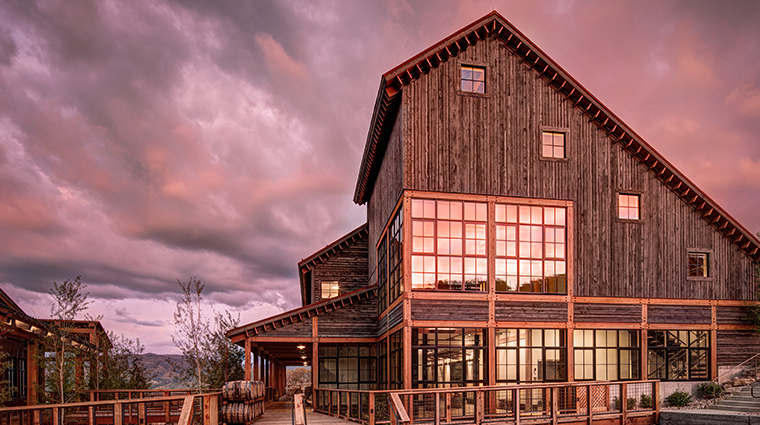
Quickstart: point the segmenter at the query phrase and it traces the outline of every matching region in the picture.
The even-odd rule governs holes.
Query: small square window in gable
[[[618,218],[625,220],[640,220],[640,195],[636,194],[618,194]]]
[[[705,252],[689,252],[688,257],[688,277],[709,277],[709,254]]]
[[[485,68],[481,67],[462,65],[461,68],[461,83],[460,88],[461,92],[472,93],[485,94]]]
[[[565,138],[565,133],[552,131],[542,131],[542,157],[547,158],[566,159]]]
[[[321,298],[323,299],[336,298],[339,294],[339,281],[322,281],[321,284]]]

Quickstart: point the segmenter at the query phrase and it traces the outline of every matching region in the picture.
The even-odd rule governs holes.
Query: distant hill
[[[182,355],[173,355],[146,353],[141,356],[142,361],[148,371],[156,374],[155,378],[151,381],[151,389],[173,389],[186,388],[186,386],[180,383],[175,381],[174,377],[171,372],[171,367],[167,360],[170,359],[174,362],[178,363],[182,362]]]

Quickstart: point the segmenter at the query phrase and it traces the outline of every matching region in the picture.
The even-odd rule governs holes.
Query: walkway
[[[291,402],[283,401],[271,402],[265,406],[264,415],[254,423],[256,425],[288,425],[292,424],[291,409]],[[327,415],[319,413],[312,412],[310,406],[306,406],[306,419],[307,425],[356,425],[356,423],[344,420]]]

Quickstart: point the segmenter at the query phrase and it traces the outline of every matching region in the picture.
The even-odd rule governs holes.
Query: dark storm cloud
[[[543,49],[749,229],[759,231],[760,185],[760,114],[759,5],[754,2],[636,2],[406,1],[128,1],[50,1],[4,1],[0,7],[0,284],[25,307],[44,316],[48,310],[46,293],[52,282],[82,276],[106,327],[142,340],[150,350],[167,350],[167,341],[139,333],[169,334],[178,280],[196,276],[206,284],[205,294],[216,310],[232,309],[247,322],[299,305],[297,262],[364,222],[365,211],[350,203],[380,75],[495,8]]]

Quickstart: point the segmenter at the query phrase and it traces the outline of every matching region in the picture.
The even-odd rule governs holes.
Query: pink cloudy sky
[[[196,276],[206,284],[205,294],[217,310],[229,309],[247,323],[299,305],[297,262],[365,221],[365,208],[352,204],[353,189],[381,74],[495,8],[752,232],[760,231],[760,1],[403,1],[37,1],[0,1],[0,285],[31,315],[47,317],[51,283],[80,275],[89,288],[92,314],[103,314],[104,327],[142,341],[150,352],[171,353],[172,314],[178,297],[176,280]]]

